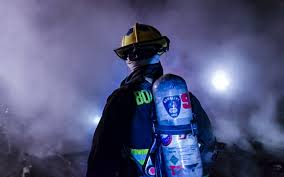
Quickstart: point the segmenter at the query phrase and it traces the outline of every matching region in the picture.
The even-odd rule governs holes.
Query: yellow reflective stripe
[[[131,154],[136,155],[147,155],[149,150],[150,149],[131,149]]]
[[[145,161],[146,160],[136,160],[143,166]]]

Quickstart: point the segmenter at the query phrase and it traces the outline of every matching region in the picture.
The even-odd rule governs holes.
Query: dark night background
[[[93,0],[0,0],[0,177],[17,176],[22,168],[22,160],[26,159],[32,166],[34,174],[41,177],[84,176],[87,154],[90,147],[91,138],[96,126],[96,118],[100,117],[106,99],[129,72],[124,62],[118,59],[112,49],[119,47],[121,38],[135,22],[153,25],[171,40],[170,51],[161,58],[165,73],[175,73],[185,78],[189,88],[198,98],[209,115],[218,140],[227,144],[218,157],[214,176],[253,177],[272,176],[283,177],[284,148],[284,0],[278,0],[161,0],[105,1]],[[226,70],[232,82],[226,92],[218,92],[211,86],[211,75],[218,69]]]

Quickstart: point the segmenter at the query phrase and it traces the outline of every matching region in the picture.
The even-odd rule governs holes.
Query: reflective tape
[[[149,149],[131,149],[131,153],[132,155],[135,159],[136,160],[142,165],[145,163],[146,158],[149,151]]]

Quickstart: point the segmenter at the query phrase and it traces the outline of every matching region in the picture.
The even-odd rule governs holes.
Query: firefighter
[[[152,87],[154,81],[163,75],[163,70],[160,60],[161,55],[168,51],[170,41],[166,36],[162,36],[160,32],[155,28],[148,25],[136,23],[123,37],[121,47],[114,50],[118,57],[125,61],[131,72],[121,83],[120,88],[116,89],[108,98],[99,123],[94,134],[92,147],[88,159],[87,177],[133,177],[146,176],[142,169],[145,165],[145,160],[152,145],[154,137],[153,132],[153,121],[155,117],[154,111],[155,107],[153,102]],[[210,122],[206,113],[201,106],[197,98],[190,93],[193,113],[195,114],[196,119],[199,130],[198,139],[200,146],[201,156],[204,168],[204,176],[208,175],[211,164],[214,158],[215,138],[212,131]]]

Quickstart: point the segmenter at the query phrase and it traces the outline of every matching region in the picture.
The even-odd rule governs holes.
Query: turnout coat
[[[149,65],[139,68],[130,74],[126,79],[122,81],[121,86],[108,97],[107,102],[103,111],[101,119],[96,129],[94,134],[92,147],[89,155],[87,172],[86,177],[136,177],[144,175],[139,167],[139,164],[143,166],[147,153],[153,142],[153,123],[152,121],[155,117],[155,110],[153,98],[151,94],[152,86],[151,80],[154,81],[164,74],[160,63],[157,64]],[[201,145],[201,156],[203,164],[204,173],[208,173],[213,157],[215,145],[215,138],[213,134],[210,122],[208,117],[197,98],[190,92],[190,97],[192,106],[192,110],[196,118],[198,129],[198,140]],[[130,156],[134,156],[139,163],[134,163]],[[147,94],[142,97],[141,94]]]

